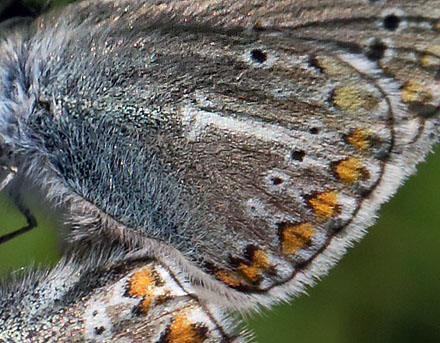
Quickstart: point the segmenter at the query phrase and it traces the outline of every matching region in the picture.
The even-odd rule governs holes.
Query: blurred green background
[[[315,287],[308,291],[309,295],[292,300],[290,304],[276,306],[271,310],[264,310],[261,315],[253,315],[244,319],[255,333],[255,341],[260,343],[287,342],[311,343],[316,342],[341,343],[365,342],[392,343],[440,343],[440,182],[440,146],[437,155],[430,155],[427,162],[420,165],[416,174],[403,186],[395,197],[381,209],[378,221],[363,241],[350,250],[343,260]],[[58,260],[57,239],[53,228],[59,221],[34,202],[31,208],[38,214],[39,228],[0,246],[0,276],[32,263],[52,265]],[[13,206],[3,197],[0,201],[0,235],[26,224],[24,218],[16,212]]]

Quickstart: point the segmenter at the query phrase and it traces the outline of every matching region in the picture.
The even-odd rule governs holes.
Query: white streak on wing
[[[183,110],[182,121],[183,126],[186,130],[185,134],[187,139],[192,142],[198,141],[208,127],[211,126],[223,131],[242,136],[255,138],[268,143],[277,143],[291,147],[307,147],[314,143],[318,144],[322,139],[322,135],[318,137],[305,131],[297,131],[287,129],[278,125],[264,123],[253,120],[239,119],[223,116],[217,113],[202,110],[192,105],[186,105]],[[337,133],[327,132],[324,134],[330,139],[335,140],[339,138]]]
[[[248,137],[254,137],[266,142],[275,142],[284,144],[288,141],[293,143],[297,140],[291,136],[287,130],[275,125],[269,124],[258,123],[254,121],[221,116],[220,114],[201,110],[193,106],[189,105],[185,107],[183,115],[183,125],[188,128],[186,135],[188,140],[193,141],[197,141],[209,125],[219,129],[227,131],[234,134],[247,136]]]

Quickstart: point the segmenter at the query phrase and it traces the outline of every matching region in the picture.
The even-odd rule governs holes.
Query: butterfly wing
[[[68,198],[78,226],[76,238],[112,237],[124,240],[134,245],[149,246],[154,256],[171,255],[202,289],[222,303],[241,309],[296,294],[335,264],[352,242],[361,238],[374,219],[379,205],[389,198],[431,148],[438,136],[440,2],[317,1],[239,2],[106,1],[81,3],[67,9],[61,16],[42,21],[30,49],[42,62],[35,67],[38,87],[34,112],[28,118],[29,137],[40,150],[33,157],[29,174],[43,171],[52,195]]]
[[[143,258],[140,252],[128,255],[120,249],[101,249],[94,250],[85,257],[76,256],[63,260],[50,271],[32,272],[3,283],[0,289],[0,342],[67,342],[71,343],[88,342],[187,342],[244,342],[244,338],[236,336],[229,320],[220,308],[202,303],[193,292],[192,286],[172,273],[165,264],[157,261]]]

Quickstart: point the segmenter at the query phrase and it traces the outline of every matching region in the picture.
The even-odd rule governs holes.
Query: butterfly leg
[[[18,210],[23,214],[27,221],[27,225],[17,230],[7,234],[0,236],[0,245],[24,233],[29,231],[38,225],[36,219],[30,210],[23,202],[19,194],[15,191],[11,191],[10,194],[13,201]]]

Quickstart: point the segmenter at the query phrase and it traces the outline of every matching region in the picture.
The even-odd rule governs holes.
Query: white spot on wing
[[[228,133],[251,138],[255,138],[268,143],[276,143],[302,150],[307,150],[311,143],[318,142],[318,140],[323,139],[323,134],[319,137],[318,135],[314,135],[306,131],[302,131],[290,130],[278,125],[265,123],[255,120],[240,118],[235,118],[223,116],[219,113],[202,110],[191,104],[187,104],[182,111],[182,124],[185,130],[185,134],[188,141],[197,141],[204,134],[209,126]],[[334,132],[327,132],[325,139],[329,141],[338,141],[340,138],[338,133]],[[321,127],[316,125],[312,127]]]
[[[242,58],[244,62],[250,65],[255,68],[264,69],[268,69],[272,67],[275,63],[277,59],[277,58],[274,51],[269,51],[266,47],[262,46],[254,46],[245,50],[245,51]],[[258,62],[251,57],[254,50],[258,50],[265,54],[266,55],[266,59],[263,63]]]
[[[96,342],[104,342],[112,338],[112,324],[110,316],[106,312],[107,304],[100,301],[93,301],[86,309],[84,315],[84,335],[86,340],[90,339],[91,341]],[[98,328],[104,328],[101,334],[98,335],[95,330]]]
[[[260,200],[256,198],[252,198],[247,200],[245,206],[247,210],[248,215],[253,218],[266,218],[270,216],[270,214],[265,207],[265,204]]]
[[[400,19],[400,20],[399,24],[397,28],[394,32],[399,32],[408,27],[408,22],[409,21],[405,20],[406,14],[404,11],[398,8],[387,8],[389,9],[385,9],[382,13],[382,18],[377,23],[378,27],[384,29],[383,22],[384,18],[391,15],[395,15],[396,17]]]

